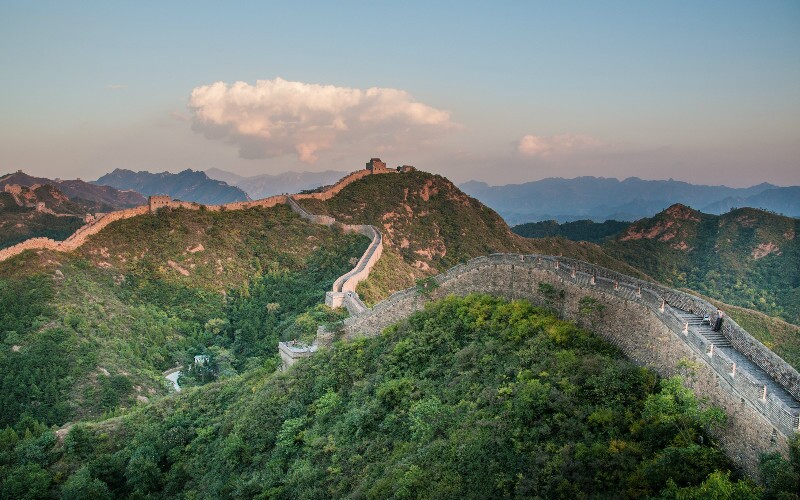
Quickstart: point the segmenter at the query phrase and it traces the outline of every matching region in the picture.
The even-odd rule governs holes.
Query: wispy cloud
[[[387,88],[362,89],[294,82],[277,78],[273,80],[260,80],[254,85],[243,82],[230,83],[218,82],[193,89],[189,104],[192,115],[192,129],[210,139],[224,140],[238,146],[240,157],[252,159],[294,154],[303,162],[310,163],[317,161],[319,152],[330,149],[339,143],[367,141],[371,144],[390,148],[397,144],[428,140],[447,131],[460,127],[451,121],[449,112],[415,101],[410,94],[402,90]]]
[[[125,84],[110,84],[106,87],[110,90],[123,90],[127,89],[128,86]]]
[[[562,154],[597,148],[603,145],[601,141],[592,137],[582,135],[566,134],[558,134],[560,135],[546,136],[526,135],[521,138],[517,144],[517,151],[522,155],[532,157],[545,157],[553,155]]]

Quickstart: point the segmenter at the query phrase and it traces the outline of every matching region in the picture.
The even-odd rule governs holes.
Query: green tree
[[[87,499],[98,500],[111,499],[112,497],[107,485],[99,479],[93,478],[87,466],[83,466],[67,479],[62,489],[61,500],[80,500]]]

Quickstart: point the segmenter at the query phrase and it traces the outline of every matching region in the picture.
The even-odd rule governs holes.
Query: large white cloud
[[[560,135],[546,136],[526,135],[521,138],[517,145],[517,151],[524,156],[532,156],[545,157],[557,154],[561,154],[596,148],[602,145],[602,142],[594,138],[588,136],[568,134],[558,134]]]
[[[318,153],[340,143],[364,142],[366,146],[388,151],[400,143],[427,140],[445,131],[459,127],[450,120],[449,113],[416,101],[405,91],[389,88],[358,89],[287,81],[277,77],[273,80],[258,80],[254,86],[244,82],[229,84],[219,82],[194,88],[189,102],[193,129],[211,139],[225,140],[238,146],[240,157],[253,159],[271,157],[294,153],[304,162],[313,163],[318,159]]]

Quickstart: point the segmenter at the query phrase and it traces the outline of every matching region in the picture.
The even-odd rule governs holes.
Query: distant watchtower
[[[371,171],[373,173],[383,173],[388,171],[387,166],[386,168],[386,163],[379,158],[372,158],[366,165],[366,169]]]
[[[149,209],[150,213],[155,213],[156,210],[160,208],[165,207],[170,205],[171,200],[170,196],[148,196]]]

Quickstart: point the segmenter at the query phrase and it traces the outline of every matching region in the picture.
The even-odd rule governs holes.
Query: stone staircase
[[[788,391],[761,368],[733,347],[729,340],[720,332],[713,331],[711,325],[703,322],[703,317],[680,309],[672,308],[673,312],[684,322],[688,324],[690,331],[703,337],[713,346],[714,352],[723,352],[732,362],[736,363],[737,370],[741,373],[745,371],[760,384],[766,387],[768,393],[776,396],[790,408],[795,409],[800,409],[800,403]]]

